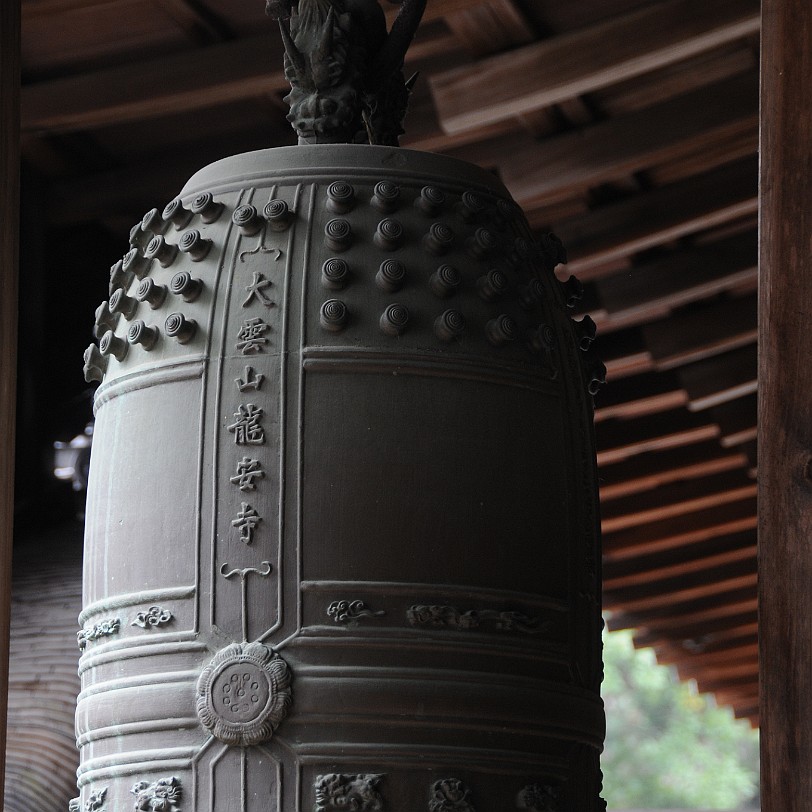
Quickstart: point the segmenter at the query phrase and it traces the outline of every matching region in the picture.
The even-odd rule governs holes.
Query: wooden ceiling
[[[603,518],[605,599],[610,628],[636,628],[638,644],[653,646],[659,658],[757,724],[756,505],[756,337],[758,70],[759,0],[431,0],[407,62],[407,71],[420,70],[402,146],[450,154],[496,171],[539,232],[553,230],[569,249],[568,267],[586,286],[576,311],[589,314],[600,328],[596,349],[608,367],[608,383],[595,400]],[[106,288],[105,268],[123,252],[130,227],[146,210],[170,201],[196,168],[230,153],[294,143],[285,111],[281,41],[260,0],[23,0],[22,150],[28,203],[24,205],[24,232],[40,234],[42,279],[34,294],[47,318],[55,314],[67,322],[54,363],[69,370],[54,386],[59,398],[79,397],[77,379],[94,307]],[[48,292],[64,290],[69,276],[78,312],[65,315]]]

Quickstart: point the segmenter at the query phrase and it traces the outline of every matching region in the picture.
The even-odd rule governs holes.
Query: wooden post
[[[809,809],[812,792],[812,556],[812,92],[812,4],[807,0],[764,0],[762,7],[761,197],[760,226],[759,493],[760,627],[762,766],[762,811],[773,812]]]
[[[19,106],[20,2],[13,1],[0,3],[0,787],[4,786],[5,740],[8,680],[8,655],[13,517],[14,447],[17,322],[17,289],[19,182]]]

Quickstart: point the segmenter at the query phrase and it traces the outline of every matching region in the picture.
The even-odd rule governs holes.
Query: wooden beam
[[[644,617],[625,609],[621,604],[616,607],[617,612],[610,615],[609,629],[613,631],[643,627],[650,623],[656,623],[660,629],[677,629],[692,628],[699,624],[740,614],[746,611],[755,611],[757,605],[756,586],[749,586],[742,589],[735,589],[722,595],[717,595],[699,600],[673,604],[648,611]]]
[[[757,75],[751,72],[667,101],[649,108],[539,141],[530,138],[529,134],[517,132],[507,145],[496,139],[449,151],[452,156],[492,169],[497,169],[516,200],[526,208],[550,205],[571,198],[574,193],[602,183],[623,181],[631,173],[712,148],[724,152],[724,144],[736,144],[736,139],[743,133],[755,134],[757,130]],[[735,153],[730,160],[741,157]]]
[[[643,325],[642,330],[643,338],[658,370],[667,370],[712,357],[724,352],[755,343],[757,336],[757,302],[755,294],[715,302],[703,307],[698,307],[672,316],[668,319]]]
[[[755,132],[757,125],[758,95],[756,74],[746,74],[669,100],[646,110],[635,112],[511,151],[500,150],[498,145],[489,157],[481,163],[498,167],[503,181],[517,202],[524,206],[551,202],[571,196],[574,190],[587,190],[600,184],[618,180],[654,165],[692,154],[701,149],[722,148],[743,133]],[[467,159],[465,147],[453,154]]]
[[[708,573],[706,583],[687,584],[680,580],[673,583],[666,582],[640,590],[624,590],[617,593],[604,592],[604,601],[609,611],[614,606],[619,606],[632,613],[647,612],[654,609],[672,606],[677,603],[710,598],[734,590],[745,588],[756,590],[757,578],[754,561],[749,563]]]
[[[694,513],[684,517],[680,516],[644,526],[603,535],[603,556],[605,561],[617,561],[700,543],[723,536],[753,529],[757,526],[756,499],[746,498],[741,501]]]
[[[642,192],[622,201],[602,206],[584,215],[565,220],[546,223],[544,230],[553,230],[568,247],[568,271],[577,274],[582,281],[598,278],[607,267],[633,254],[742,217],[757,212],[757,161],[755,156],[680,182]]]
[[[664,664],[674,664],[685,661],[695,665],[722,661],[728,658],[733,659],[743,656],[750,656],[757,653],[758,645],[757,630],[753,630],[750,634],[733,639],[726,638],[706,644],[693,645],[693,641],[688,641],[689,645],[679,647],[669,646],[655,648],[658,661]]]
[[[658,186],[682,181],[699,174],[713,170],[725,164],[756,155],[758,151],[758,133],[756,129],[739,132],[735,137],[716,144],[704,145],[699,149],[646,169],[646,179],[654,186]]]
[[[659,609],[656,613],[650,613],[644,618],[627,612],[619,605],[617,613],[611,615],[607,625],[611,631],[629,628],[645,627],[647,623],[656,621],[658,629],[692,628],[703,624],[736,616],[744,612],[756,612],[758,602],[755,588],[748,587],[701,601]]]
[[[762,810],[780,812],[808,807],[812,791],[812,607],[812,385],[809,374],[812,340],[809,323],[812,298],[812,138],[812,5],[806,0],[763,0],[762,74],[760,255],[759,462],[759,518],[761,637]]]
[[[676,641],[689,639],[702,640],[706,638],[713,640],[729,636],[736,636],[739,632],[747,634],[758,630],[757,611],[753,610],[713,621],[706,622],[695,626],[676,628],[661,632],[656,626],[649,625],[634,635],[635,647],[643,647],[672,644]],[[715,690],[714,687],[706,690]]]
[[[704,418],[679,409],[634,420],[621,420],[607,421],[601,424],[597,432],[598,465],[603,465],[621,461],[643,453],[686,445],[717,437],[719,433],[718,426]]]
[[[734,400],[711,409],[712,418],[720,425],[720,444],[723,448],[730,449],[755,440],[757,436],[757,396],[756,393]]]
[[[615,373],[610,377],[611,385],[599,393],[595,400],[595,422],[599,423],[613,418],[630,419],[679,408],[687,405],[687,394],[673,375],[645,372],[641,374],[618,380]]]
[[[717,704],[731,707],[736,719],[748,719],[754,728],[758,726],[758,696],[759,688],[757,678],[751,678],[749,686],[745,689],[735,690],[737,689],[721,690],[714,693]]]
[[[744,675],[724,681],[700,678],[697,679],[698,685],[703,692],[715,692],[727,688],[745,691],[752,685],[758,683],[757,675],[748,675]]]
[[[158,0],[159,4],[164,10],[187,34],[192,41],[200,45],[207,45],[231,39],[233,35],[228,25],[215,13],[199,0]]]
[[[443,19],[455,13],[468,10],[488,0],[431,0],[427,5],[422,18],[423,23],[430,22]],[[388,3],[384,7],[388,25],[390,26],[396,17],[398,12],[398,7]]]
[[[724,545],[713,545],[709,551],[705,545],[689,554],[682,551],[672,551],[671,560],[663,556],[647,556],[625,561],[620,565],[607,565],[604,569],[604,588],[609,591],[631,587],[643,581],[647,582],[687,576],[710,569],[750,559],[755,560],[756,554],[755,536],[751,532],[731,536],[724,540]]]
[[[692,303],[738,287],[752,284],[757,275],[757,238],[755,232],[723,240],[712,245],[675,251],[661,259],[642,264],[621,275],[595,282],[599,302],[604,313],[603,322],[628,324],[649,322],[652,313],[659,313]]]
[[[612,465],[600,466],[599,477],[601,504],[607,504],[613,500],[667,485],[673,482],[688,480],[723,472],[746,468],[747,457],[740,452],[720,449],[715,440],[648,454]]]
[[[451,133],[516,116],[592,91],[676,62],[757,32],[759,27],[759,10],[757,0],[720,0],[711,4],[697,0],[667,0],[572,33],[560,36],[433,77],[431,83],[443,127]]]
[[[591,97],[602,113],[610,117],[649,107],[667,99],[757,68],[757,56],[748,42],[743,41],[702,53],[690,59],[674,63],[595,92]]]
[[[705,478],[672,483],[666,486],[612,501],[602,511],[602,532],[608,533],[622,530],[735,502],[756,495],[756,486],[741,469],[716,474]]]
[[[708,665],[692,665],[689,660],[678,664],[677,669],[680,676],[684,680],[697,678],[701,675],[714,679],[721,679],[738,677],[747,675],[754,679],[758,678],[759,661],[757,655],[753,654],[739,659]]]
[[[689,397],[688,409],[693,412],[698,412],[754,393],[757,388],[757,348],[754,344],[724,353],[721,355],[691,364],[679,370],[679,377]]]
[[[524,13],[513,0],[485,0],[485,2],[473,3],[467,8],[445,14],[445,21],[448,27],[473,57],[481,57],[531,42],[535,39],[535,32]]]
[[[19,236],[19,93],[20,71],[20,3],[16,0],[0,3],[0,413],[3,417],[0,423],[0,787],[4,786],[4,777],[9,651],[9,639],[14,496],[17,319]]]
[[[141,119],[150,119],[280,92],[290,88],[283,71],[283,49],[280,38],[272,28],[267,34],[217,44],[78,75],[29,84],[22,89],[22,128],[25,133],[62,133],[95,128]],[[420,44],[407,54],[407,63],[413,61],[413,55],[424,58],[432,54],[448,53],[451,37],[445,34]],[[173,3],[181,0],[164,0]]]
[[[615,333],[608,336],[602,336],[600,344],[600,355],[607,368],[607,379],[615,380],[638,375],[652,369],[653,365],[652,359],[644,344],[642,336],[639,330],[634,329]]]
[[[734,708],[734,716],[738,719],[746,719],[750,723],[752,728],[756,729],[759,728],[759,719],[760,717],[758,704],[754,704],[744,708]]]
[[[53,133],[83,130],[140,119],[148,119],[219,104],[281,90],[288,86],[283,71],[283,49],[279,38],[265,35],[211,46],[93,72],[24,86],[22,94],[22,127],[24,132]]]

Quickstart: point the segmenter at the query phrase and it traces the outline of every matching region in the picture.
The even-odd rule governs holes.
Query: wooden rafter
[[[432,87],[443,127],[451,133],[523,114],[678,61],[759,31],[759,8],[757,0],[725,0],[710,4],[693,0],[667,0],[618,18],[614,18],[587,29],[528,46],[520,51],[498,56],[433,77]]]

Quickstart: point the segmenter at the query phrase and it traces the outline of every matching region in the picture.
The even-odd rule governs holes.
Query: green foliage
[[[605,677],[602,690],[607,716],[607,736],[602,762],[604,777],[604,793],[609,809],[740,809],[758,797],[758,735],[745,720],[736,720],[729,708],[717,706],[712,695],[699,694],[693,684],[681,683],[673,670],[657,665],[653,650],[634,650],[631,632],[615,632],[604,636]]]

